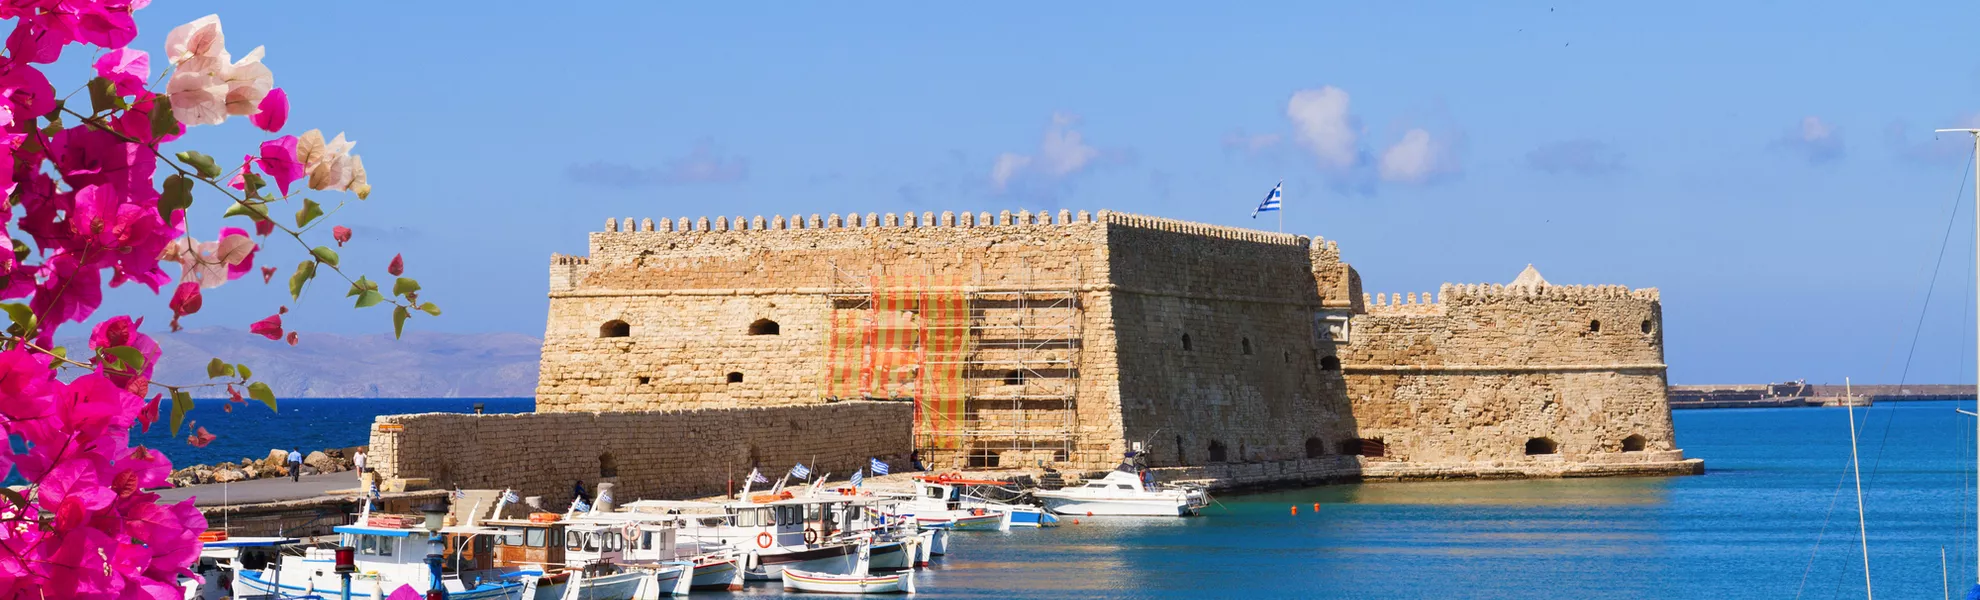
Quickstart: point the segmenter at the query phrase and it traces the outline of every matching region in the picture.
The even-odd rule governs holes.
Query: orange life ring
[[[804,541],[808,544],[816,543],[818,535],[817,531],[806,529],[803,534]]]
[[[977,516],[981,516],[986,514],[985,510],[981,508],[976,508],[971,510],[971,514]]]
[[[755,538],[760,548],[768,549],[771,546],[773,539],[769,533],[765,532],[760,534]]]

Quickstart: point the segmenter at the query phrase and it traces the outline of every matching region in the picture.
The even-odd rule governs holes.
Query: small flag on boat
[[[574,512],[591,512],[591,506],[582,498],[576,498],[572,504],[571,509]]]
[[[748,481],[754,483],[769,483],[769,480],[757,469],[753,468],[748,478]]]
[[[459,500],[465,498],[465,492],[457,488],[450,492],[450,496],[452,499]]]
[[[876,458],[869,458],[869,467],[876,476],[883,476],[889,474],[890,468],[887,463]]]
[[[792,468],[789,473],[791,477],[794,477],[800,479],[808,479],[811,473],[810,469],[801,463],[797,463]]]
[[[1280,210],[1282,197],[1283,181],[1280,181],[1268,194],[1267,196],[1254,211],[1252,218],[1256,218],[1260,212],[1271,212]]]
[[[603,504],[611,504],[614,502],[614,498],[608,493],[601,493],[598,498],[598,503]]]
[[[858,470],[850,477],[850,483],[855,487],[861,487],[863,483],[863,470]]]
[[[512,490],[505,490],[502,497],[502,502],[510,504],[516,504],[521,502],[521,500],[517,494]]]

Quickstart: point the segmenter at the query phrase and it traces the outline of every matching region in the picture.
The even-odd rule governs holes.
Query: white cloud
[[[1844,153],[1844,144],[1837,129],[1832,125],[1815,116],[1808,116],[1803,119],[1798,127],[1789,131],[1775,141],[1774,146],[1788,150],[1801,155],[1813,165],[1840,159]]]
[[[1286,115],[1293,122],[1296,140],[1313,152],[1319,165],[1325,170],[1344,171],[1354,168],[1358,161],[1358,126],[1349,112],[1349,94],[1340,88],[1328,86],[1322,88],[1297,91],[1288,102]]]
[[[1441,141],[1434,141],[1427,130],[1418,128],[1407,131],[1401,140],[1382,153],[1379,165],[1379,175],[1386,181],[1415,183],[1425,181],[1433,174],[1446,168],[1448,161]]]
[[[1085,143],[1081,133],[1073,128],[1078,122],[1078,116],[1067,113],[1055,113],[1035,154],[1029,155],[1006,153],[999,156],[992,168],[991,177],[994,186],[1000,192],[1005,190],[1017,179],[1032,177],[1048,180],[1059,180],[1078,173],[1094,163],[1101,155],[1101,150]]]

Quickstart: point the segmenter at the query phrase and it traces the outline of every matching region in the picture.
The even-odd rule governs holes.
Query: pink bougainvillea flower
[[[238,169],[234,178],[229,181],[229,186],[237,190],[246,191],[246,176],[253,172],[254,156],[250,155],[244,155],[242,166]]]
[[[403,274],[404,266],[402,254],[396,254],[388,266],[388,273],[394,276],[399,276]]]
[[[40,15],[28,14],[20,15],[18,23],[6,42],[7,54],[16,60],[33,63],[53,63],[59,58],[64,46],[74,41],[74,26],[64,15],[49,13]]]
[[[284,334],[280,312],[250,325],[250,332],[264,337],[270,340],[280,340]]]
[[[227,387],[230,403],[245,403],[243,395],[237,387],[230,383]]]
[[[342,225],[333,227],[333,238],[337,243],[340,248],[351,239],[352,230]]]
[[[256,235],[265,237],[271,234],[274,230],[275,224],[272,220],[264,219],[256,221]]]
[[[257,162],[261,169],[274,179],[283,196],[288,196],[291,183],[307,175],[306,167],[297,158],[297,147],[298,139],[294,136],[284,136],[273,140],[263,142],[260,146],[261,155]]]
[[[76,20],[79,38],[87,43],[106,48],[122,48],[134,40],[138,32],[132,13],[133,8],[126,2],[110,2],[96,3],[92,2],[84,9],[78,12]]]
[[[267,132],[277,132],[285,126],[289,110],[289,105],[285,91],[280,88],[270,89],[258,105],[258,112],[250,117],[250,122],[257,127]]]
[[[287,333],[286,339],[287,343],[292,346],[296,346],[299,342],[298,332],[291,331]]]
[[[179,320],[184,316],[196,313],[202,307],[203,301],[200,283],[189,281],[181,283],[175,291],[168,305],[173,312],[173,318],[170,323],[171,330],[175,332],[182,330]]]
[[[148,432],[150,426],[157,421],[160,411],[163,394],[158,394],[151,399],[140,412],[137,419],[142,427],[141,432]]]
[[[218,437],[209,432],[202,426],[197,428],[195,432],[187,438],[188,443],[193,446],[199,448],[204,448]]]
[[[55,91],[46,76],[33,66],[23,62],[0,63],[0,97],[12,102],[14,112],[22,118],[33,115],[45,115],[56,107]]]
[[[265,266],[260,268],[265,284],[271,282],[273,277],[277,271],[277,267],[271,266]]]
[[[105,349],[123,346],[137,350],[145,363],[137,372],[116,371],[105,369],[103,364],[99,364],[99,371],[105,374],[114,383],[139,396],[148,391],[149,380],[162,353],[157,343],[150,337],[140,332],[142,319],[134,320],[127,316],[117,316],[99,323],[92,331],[88,347],[101,351]]]
[[[218,14],[210,14],[177,27],[169,32],[166,39],[166,60],[175,65],[196,57],[227,59],[228,54],[225,48],[222,26]]]
[[[97,74],[115,84],[118,95],[131,95],[145,89],[150,77],[149,56],[145,51],[126,48],[118,48],[106,53],[96,61],[95,66]]]

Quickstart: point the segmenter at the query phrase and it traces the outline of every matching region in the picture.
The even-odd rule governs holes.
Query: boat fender
[[[807,529],[803,533],[803,538],[807,544],[812,544],[816,542],[818,538],[818,533],[814,530]]]
[[[981,516],[986,514],[985,510],[981,508],[976,508],[971,510],[971,514],[977,516]]]
[[[760,534],[756,537],[756,541],[760,548],[766,549],[770,547],[773,541],[772,537],[769,533],[765,532]]]

